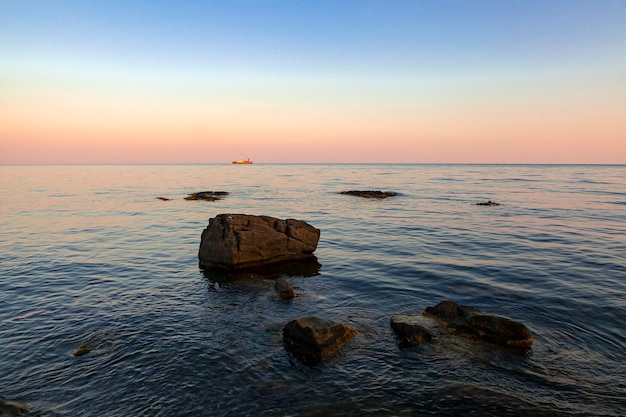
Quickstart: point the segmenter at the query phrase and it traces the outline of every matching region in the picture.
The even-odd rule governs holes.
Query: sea
[[[0,396],[30,404],[30,416],[626,416],[626,165],[274,164],[258,164],[0,166]],[[225,212],[301,219],[321,230],[315,270],[301,273],[231,275],[202,270],[198,262],[199,237],[211,218]],[[395,313],[416,315],[446,299],[525,324],[534,336],[533,346],[524,353],[452,336],[408,348],[400,344],[388,321]],[[315,365],[304,365],[284,349],[281,330],[290,320],[307,315],[347,323],[359,332],[336,357]],[[296,289],[297,297],[288,301],[279,299],[272,287],[277,275],[284,278]],[[339,193],[349,190],[397,191],[398,196],[371,200]],[[219,201],[185,201],[184,196],[198,191],[225,191],[230,193]],[[82,346],[91,350],[83,356],[73,355]],[[488,201],[501,203],[495,207],[476,204]]]

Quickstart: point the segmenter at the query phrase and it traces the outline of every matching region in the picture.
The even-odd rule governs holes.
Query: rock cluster
[[[352,190],[350,191],[343,191],[339,193],[341,194],[348,195],[357,196],[365,198],[372,198],[383,199],[389,197],[396,196],[397,194],[396,192],[388,191],[366,190]]]
[[[268,216],[259,216],[240,214],[221,214],[209,220],[209,224],[202,234],[199,252],[200,265],[206,268],[217,268],[221,270],[227,270],[229,275],[239,276],[238,271],[250,271],[253,266],[255,274],[264,271],[275,271],[275,265],[284,265],[287,271],[300,271],[308,272],[313,264],[315,271],[319,270],[319,264],[313,255],[319,241],[320,231],[304,221],[289,219],[283,220]],[[348,325],[314,317],[303,317],[291,321],[283,328],[283,341],[286,349],[305,364],[315,364],[336,354],[358,332]],[[280,299],[289,300],[295,297],[295,293],[291,285],[283,278],[279,277],[274,282],[274,289]]]
[[[209,224],[202,234],[199,252],[200,266],[235,269],[245,268],[301,259],[310,258],[315,250],[319,240],[320,230],[303,221],[292,219],[283,220],[268,216],[260,216],[240,214],[221,214],[209,220]]]
[[[500,204],[501,203],[494,202],[490,200],[486,202],[480,202],[475,204],[475,205],[482,206],[499,206]]]
[[[266,268],[286,263],[306,266],[313,258],[318,270],[319,265],[313,255],[319,241],[320,231],[304,221],[292,219],[282,220],[274,217],[239,214],[221,214],[210,220],[207,228],[203,231],[198,255],[201,265],[213,271],[225,271],[229,277],[237,276],[246,270],[246,277],[253,277],[271,269]],[[395,315],[390,318],[390,325],[403,345],[418,345],[446,335],[452,335],[513,348],[529,348],[534,340],[526,326],[506,318],[490,315],[472,307],[459,305],[451,301],[444,301],[433,307],[427,307],[419,316]],[[305,364],[314,364],[334,356],[357,334],[356,330],[347,324],[314,317],[302,317],[289,322],[283,329],[283,342],[286,349]],[[280,299],[289,300],[295,297],[295,291],[283,277],[274,280],[274,289]]]
[[[417,345],[432,338],[433,329],[432,322],[428,320],[429,317],[434,318],[439,325],[449,334],[463,337],[473,340],[490,343],[511,348],[529,348],[533,342],[532,335],[526,326],[506,318],[487,314],[473,307],[459,305],[452,301],[443,301],[435,306],[426,308],[421,316],[393,316],[390,320],[393,329],[403,342],[413,345]]]

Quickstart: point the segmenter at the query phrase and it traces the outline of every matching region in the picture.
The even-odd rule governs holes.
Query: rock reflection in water
[[[322,266],[318,261],[316,256],[312,255],[306,258],[295,261],[289,261],[254,267],[238,269],[210,268],[199,265],[204,277],[213,282],[224,283],[258,278],[267,279],[277,278],[286,276],[291,277],[310,277],[320,275],[320,270]]]

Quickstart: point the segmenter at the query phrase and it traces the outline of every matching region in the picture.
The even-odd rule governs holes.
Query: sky
[[[115,0],[0,0],[0,164],[225,163],[248,156],[257,163],[574,163],[626,164],[626,0],[551,1],[283,0],[173,1]]]

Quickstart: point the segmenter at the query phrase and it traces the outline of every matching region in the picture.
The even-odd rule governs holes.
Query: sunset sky
[[[309,162],[488,163],[626,163],[626,0],[551,1],[284,0],[172,1],[60,0],[0,0],[0,164],[81,163],[224,163],[248,156],[258,163]]]

